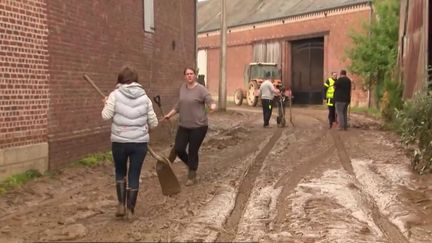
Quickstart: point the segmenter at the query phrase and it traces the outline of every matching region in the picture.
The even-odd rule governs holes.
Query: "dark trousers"
[[[337,116],[340,128],[346,130],[348,126],[347,115],[347,110],[349,103],[345,102],[337,102],[335,103]]]
[[[122,143],[112,142],[112,153],[114,161],[115,167],[115,173],[116,181],[123,181],[127,174],[128,179],[127,184],[129,188],[138,190],[139,186],[139,181],[142,165],[147,152],[147,143]],[[129,160],[129,171],[128,168],[128,158]]]
[[[197,170],[198,166],[199,159],[198,152],[207,132],[208,128],[207,126],[195,128],[187,128],[179,126],[177,132],[175,143],[175,150],[179,158],[187,165],[190,170],[195,171]],[[186,152],[186,148],[188,145],[188,152]]]
[[[328,106],[328,112],[329,110],[328,116],[328,120],[330,125],[332,125],[336,120],[336,116],[335,107],[334,103],[332,106]]]
[[[273,102],[272,100],[268,99],[261,99],[262,106],[263,110],[263,116],[264,126],[268,126],[269,124],[270,119],[272,114]]]

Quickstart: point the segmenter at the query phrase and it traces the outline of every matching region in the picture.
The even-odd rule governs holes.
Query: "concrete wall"
[[[25,171],[31,169],[35,169],[41,172],[47,171],[48,167],[48,143],[40,143],[36,144],[26,145],[8,148],[0,149],[0,181],[5,178],[11,175]]]

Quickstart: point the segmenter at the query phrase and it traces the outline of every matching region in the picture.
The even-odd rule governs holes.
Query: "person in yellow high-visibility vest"
[[[337,78],[337,72],[331,72],[331,77],[327,79],[324,83],[324,95],[326,104],[328,107],[328,114],[329,128],[332,128],[334,122],[336,122],[336,117],[335,108],[334,97],[335,89],[334,85]]]

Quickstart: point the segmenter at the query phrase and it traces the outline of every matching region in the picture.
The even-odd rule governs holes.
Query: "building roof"
[[[226,16],[228,28],[233,27],[263,22],[271,20],[280,19],[315,12],[371,2],[371,0],[226,0],[226,7],[227,11]],[[220,24],[221,0],[206,0],[198,3],[198,8],[197,29],[199,33],[214,31],[220,29]]]

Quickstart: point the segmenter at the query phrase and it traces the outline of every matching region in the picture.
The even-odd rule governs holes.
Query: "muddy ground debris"
[[[262,116],[260,108],[230,107],[229,113],[216,112],[209,115],[210,127],[200,153],[200,165],[198,171],[198,183],[190,187],[182,187],[182,193],[169,197],[163,196],[155,172],[155,160],[148,155],[144,164],[136,209],[136,220],[128,222],[114,218],[116,202],[112,164],[105,164],[95,167],[69,167],[52,177],[42,177],[8,193],[0,198],[0,242],[31,242],[45,240],[102,241],[238,241],[283,242],[429,242],[432,237],[432,175],[419,176],[411,172],[409,159],[393,134],[382,130],[380,122],[358,114],[351,113],[350,120],[351,126],[346,132],[327,128],[326,111],[303,107],[293,109],[296,127],[277,128],[275,118],[271,120],[273,127],[269,129],[262,128]],[[183,183],[187,177],[187,167],[178,160],[172,166],[179,180]],[[169,151],[169,140],[155,142],[154,147],[159,151]]]

